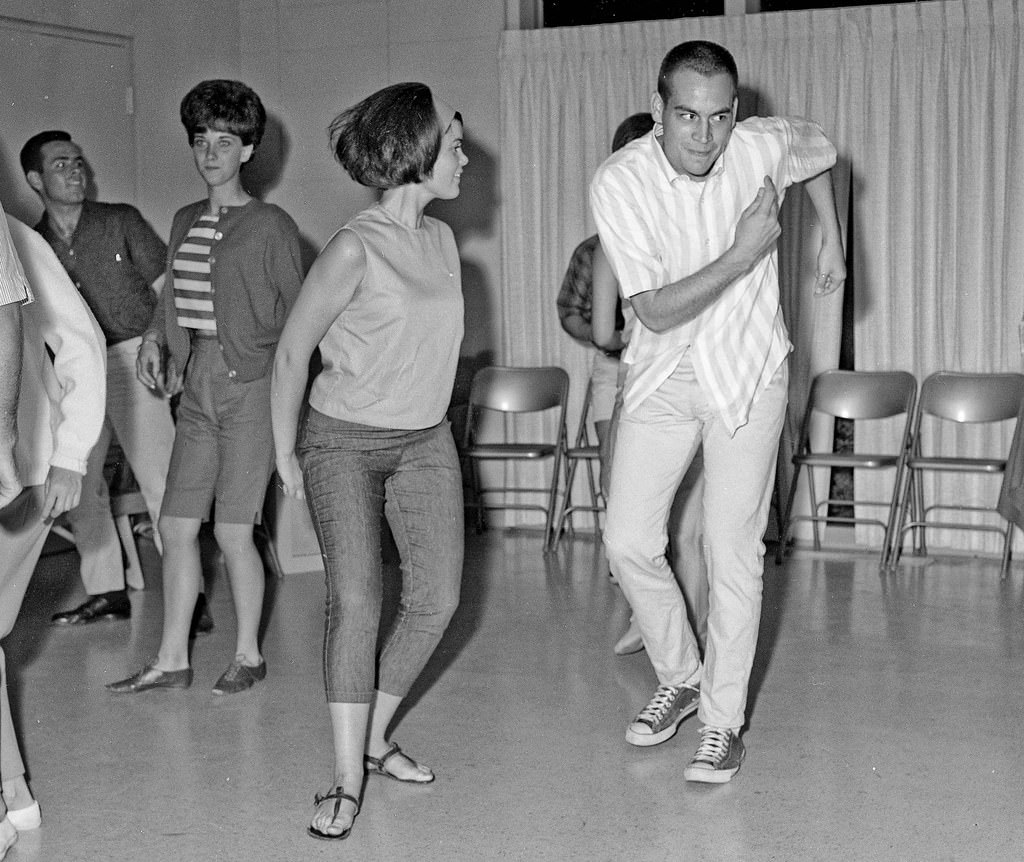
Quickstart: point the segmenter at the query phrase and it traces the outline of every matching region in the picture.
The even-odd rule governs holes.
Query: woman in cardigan
[[[422,85],[408,82],[383,89],[338,116],[330,128],[337,159],[357,182],[383,190],[379,203],[360,213],[333,236],[314,263],[281,338],[274,369],[272,411],[278,473],[287,495],[308,498],[326,567],[327,600],[324,673],[336,758],[329,792],[317,796],[309,834],[322,839],[345,839],[359,810],[362,784],[366,770],[406,782],[429,783],[435,775],[388,741],[388,730],[397,708],[436,647],[458,603],[463,551],[463,506],[460,468],[446,415],[464,328],[459,259],[450,227],[423,213],[430,200],[456,198],[464,165],[461,116]],[[376,647],[382,596],[381,533],[385,516],[399,548],[403,579],[400,607],[377,660]],[[318,343],[324,368],[312,386],[301,443],[296,442],[309,359]]]
[[[174,218],[168,252],[168,271],[160,305],[138,351],[138,375],[145,384],[172,392],[183,386],[167,486],[158,526],[163,543],[164,629],[157,658],[135,675],[107,687],[117,693],[134,693],[156,688],[187,688],[192,682],[188,638],[201,583],[199,531],[215,502],[215,537],[223,554],[238,624],[234,657],[212,690],[219,695],[241,692],[264,678],[267,670],[258,643],[266,574],[253,539],[253,526],[260,522],[263,500],[273,466],[273,443],[269,420],[270,376],[277,340],[302,281],[299,235],[294,222],[282,209],[251,197],[243,186],[241,172],[261,138],[267,116],[256,93],[239,81],[213,80],[199,83],[182,101],[181,114],[197,170],[206,184],[207,198],[180,209]]]

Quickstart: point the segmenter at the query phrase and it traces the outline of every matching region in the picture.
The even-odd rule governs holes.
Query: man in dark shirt
[[[103,431],[90,457],[79,506],[68,514],[81,560],[81,574],[89,599],[79,607],[53,616],[54,625],[84,624],[101,619],[128,619],[131,608],[126,589],[125,571],[103,471],[112,435],[116,435],[141,490],[154,525],[160,511],[174,435],[172,419],[164,393],[148,389],[136,379],[134,359],[155,307],[166,264],[166,246],[134,207],[124,204],[97,203],[86,199],[88,179],[82,151],[65,131],[44,131],[30,138],[19,155],[28,183],[40,196],[46,211],[36,228],[52,247],[99,323],[107,343],[107,405]]]

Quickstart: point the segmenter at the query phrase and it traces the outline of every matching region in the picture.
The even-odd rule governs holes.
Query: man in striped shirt
[[[845,264],[830,175],[837,153],[818,125],[796,119],[754,118],[736,122],[738,74],[730,52],[712,42],[684,42],[664,58],[652,102],[655,130],[611,156],[598,170],[591,187],[592,205],[602,244],[638,320],[623,360],[628,366],[612,476],[604,540],[610,562],[633,609],[660,686],[627,730],[629,743],[652,746],[670,738],[684,718],[696,711],[703,725],[699,749],[683,773],[687,781],[728,782],[742,763],[746,697],[760,617],[765,530],[773,485],[778,443],[787,405],[789,340],[779,305],[777,250],[779,205],[787,186],[803,181],[822,226],[816,293],[835,291],[845,279]],[[697,447],[703,445],[705,469],[704,532],[710,591],[707,645],[703,664],[680,591],[665,558],[667,516],[673,496]]]

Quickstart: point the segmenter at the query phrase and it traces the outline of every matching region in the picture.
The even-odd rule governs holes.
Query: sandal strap
[[[379,772],[385,772],[385,765],[388,760],[396,756],[404,754],[397,743],[392,742],[386,752],[379,759],[368,754],[364,756],[365,762],[374,769]],[[416,764],[412,759],[405,755],[415,766]]]
[[[340,809],[341,802],[345,800],[352,802],[356,808],[353,817],[358,815],[360,811],[360,801],[353,796],[345,792],[342,785],[339,785],[331,791],[325,794],[314,794],[314,805],[318,806],[324,802],[333,799],[335,800],[332,820],[337,819]]]

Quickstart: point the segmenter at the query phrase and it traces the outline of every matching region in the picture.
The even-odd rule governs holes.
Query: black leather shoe
[[[107,689],[115,693],[137,693],[151,689],[163,688],[168,689],[186,689],[191,685],[193,673],[192,668],[188,668],[171,671],[164,671],[150,665],[127,679],[105,685]]]
[[[72,625],[82,625],[106,619],[115,620],[129,620],[131,613],[131,605],[126,592],[122,590],[93,596],[77,608],[67,611],[55,614],[51,621],[53,625],[61,626]]]

